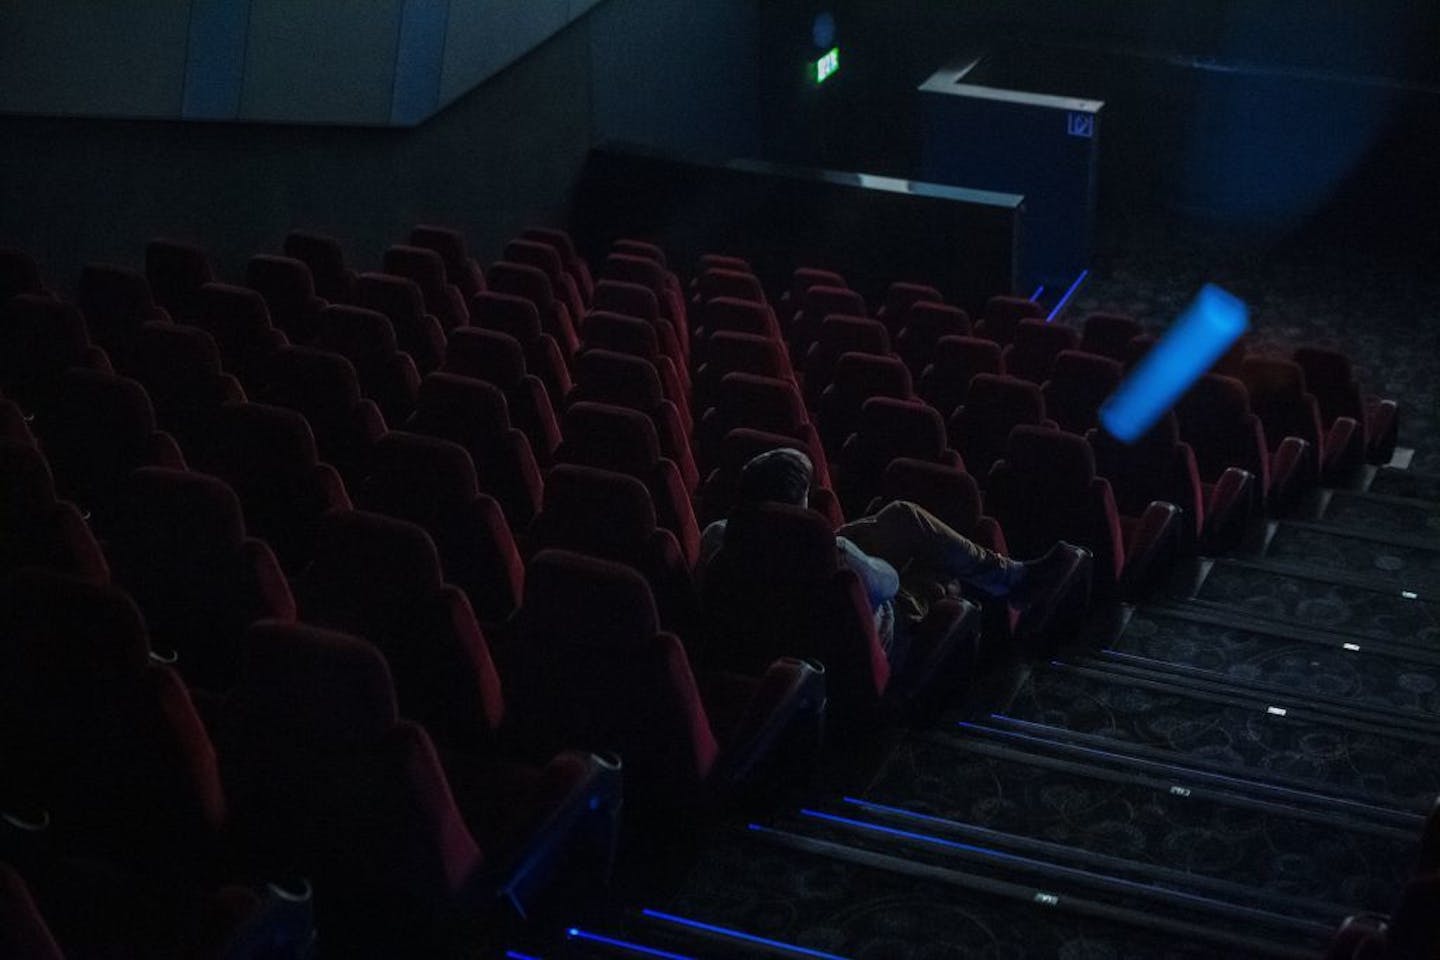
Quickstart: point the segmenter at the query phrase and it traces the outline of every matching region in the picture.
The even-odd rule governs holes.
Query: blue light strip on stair
[[[507,950],[504,956],[508,960],[542,960],[542,958],[532,955],[513,950]]]
[[[736,930],[649,909],[642,909],[642,915],[648,918],[660,920],[694,929],[792,954],[796,956],[815,958],[819,960],[848,960],[837,955],[762,937]]]
[[[861,829],[918,841],[929,845],[975,853],[991,858],[1013,862],[1036,868],[1052,875],[1088,878],[1121,887],[1204,905],[1226,912],[1240,912],[1290,923],[1297,922],[1297,918],[1245,906],[1168,887],[1061,865],[1053,862],[1004,852],[981,846],[954,841],[931,835],[909,831],[803,808],[800,815],[816,819],[856,827]]]
[[[1088,275],[1088,269],[1083,269],[1069,288],[1051,311],[1046,318],[1047,323],[1052,322],[1068,302]]]
[[[1029,299],[1033,301],[1038,301],[1039,298],[1043,293],[1046,287],[1042,284],[1036,288],[1036,289],[1031,295]]]
[[[692,957],[645,946],[631,942],[598,934],[572,927],[565,932],[570,939],[596,943],[631,952],[641,956],[659,958],[659,960],[697,960]]]

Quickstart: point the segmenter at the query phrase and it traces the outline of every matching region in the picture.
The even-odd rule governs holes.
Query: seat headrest
[[[46,296],[22,293],[0,306],[0,369],[13,369],[17,363],[29,369],[60,369],[83,362],[89,339],[85,321],[77,307]]]
[[[609,649],[619,652],[650,643],[659,631],[659,618],[652,591],[643,577],[629,566],[554,548],[539,551],[528,566],[520,622],[521,637],[569,647]]]
[[[443,226],[422,224],[413,228],[410,235],[411,244],[434,250],[445,260],[447,267],[458,265],[468,258],[468,250],[465,236],[461,231]]]
[[[1292,359],[1302,368],[1307,383],[1314,392],[1348,390],[1354,382],[1351,362],[1346,355],[1338,351],[1314,347],[1300,347],[1295,350]]]
[[[221,555],[238,549],[246,536],[242,507],[234,491],[220,479],[204,474],[158,467],[143,467],[131,472],[121,483],[117,524],[123,534],[118,538],[131,550],[139,549],[163,560],[172,556]]]
[[[972,378],[966,397],[964,407],[968,417],[982,416],[1014,423],[1038,424],[1046,416],[1043,394],[1038,384],[1008,376],[981,373]]]
[[[561,282],[564,274],[564,265],[560,252],[550,245],[530,240],[518,239],[510,242],[505,246],[502,256],[504,261],[535,267],[540,270],[550,279],[553,289],[556,284]]]
[[[265,329],[271,326],[268,307],[260,293],[250,288],[220,283],[206,283],[198,289],[196,309],[198,320],[212,320],[239,327],[258,329]]]
[[[769,336],[778,330],[772,309],[762,302],[744,300],[729,296],[718,296],[705,302],[702,311],[705,327],[712,335],[725,331],[763,336]]]
[[[1017,321],[1028,318],[1043,318],[1045,314],[1044,307],[1030,299],[1003,295],[997,295],[990,298],[986,303],[983,316],[986,320],[997,321]]]
[[[934,348],[933,363],[939,369],[948,369],[999,374],[1002,363],[1002,347],[992,340],[964,335],[947,335],[939,338]]]
[[[1258,397],[1285,399],[1299,399],[1306,391],[1305,375],[1301,367],[1293,361],[1263,357],[1245,357],[1242,366],[1242,379],[1253,400]]]
[[[298,306],[315,296],[314,282],[309,266],[303,261],[292,257],[260,254],[252,256],[247,264],[247,284],[272,296],[279,294]]]
[[[886,316],[898,315],[902,319],[906,316],[915,304],[922,302],[943,304],[944,298],[940,291],[932,286],[908,281],[894,281],[887,288],[884,305]]]
[[[246,737],[275,736],[277,746],[314,748],[375,743],[398,723],[398,707],[391,672],[383,655],[371,644],[347,634],[303,624],[262,621],[250,627],[245,636],[240,680],[228,697],[226,713],[242,724]]]
[[[806,315],[818,321],[830,315],[840,315],[864,319],[868,317],[865,302],[859,294],[845,287],[822,285],[810,286],[805,292],[803,302]]]
[[[721,378],[717,396],[718,406],[730,421],[758,425],[762,421],[772,429],[787,432],[798,430],[809,418],[793,380],[787,378],[769,377],[742,372],[733,372]]]
[[[742,371],[772,377],[780,377],[786,372],[783,355],[779,344],[765,336],[737,332],[721,331],[712,335],[708,341],[707,365],[717,372]]]
[[[855,395],[907,398],[914,396],[910,371],[899,358],[852,352],[847,352],[841,356],[837,362],[832,384],[836,390]]]
[[[445,263],[438,253],[426,247],[407,245],[393,245],[385,251],[382,261],[384,273],[414,280],[423,291],[433,294],[443,291],[447,282]]]
[[[419,420],[438,423],[462,424],[466,433],[491,438],[502,435],[511,428],[507,401],[503,392],[493,383],[472,377],[442,372],[428,374],[421,382],[414,416]]]
[[[472,321],[476,326],[505,333],[515,338],[523,346],[533,343],[539,339],[542,333],[541,320],[535,303],[525,297],[491,290],[478,293],[471,299],[470,310]]]
[[[554,308],[554,291],[550,280],[542,270],[532,266],[504,261],[497,261],[486,274],[487,288],[497,293],[514,295],[530,301],[539,311],[547,312]]]
[[[605,279],[596,284],[591,309],[640,319],[652,324],[660,317],[659,301],[655,292],[645,285],[613,279]]]
[[[651,290],[659,297],[666,289],[666,269],[653,259],[622,253],[611,253],[605,260],[601,270],[601,279],[637,284]]]
[[[10,642],[15,645],[4,652],[8,670],[16,661],[34,665],[43,675],[76,674],[77,678],[136,676],[145,670],[149,662],[150,645],[144,619],[131,597],[117,586],[97,583],[52,571],[31,568],[15,572],[6,588],[16,597],[24,597],[24,603],[13,603],[8,629],[0,629],[0,644]]]
[[[304,416],[287,408],[247,402],[225,405],[216,413],[211,434],[210,455],[219,472],[233,483],[245,482],[258,484],[307,476],[318,462],[317,447],[309,424]]]
[[[697,286],[699,296],[702,303],[707,303],[719,298],[726,298],[758,305],[765,303],[764,291],[759,281],[753,274],[744,271],[719,268],[709,268],[700,275]]]
[[[137,271],[115,265],[99,263],[87,263],[82,269],[77,291],[77,300],[86,317],[93,322],[129,320],[136,323],[149,319],[147,315],[156,305],[146,276]]]
[[[453,441],[391,429],[374,444],[370,457],[370,473],[363,485],[364,499],[373,509],[412,517],[421,514],[442,516],[469,506],[480,495],[474,464],[466,449]]]
[[[808,267],[800,267],[793,272],[790,293],[792,303],[797,307],[803,304],[806,292],[812,287],[823,286],[846,289],[849,285],[839,273],[823,269]]]
[[[663,248],[656,244],[647,241],[631,238],[620,238],[613,241],[611,253],[634,256],[653,261],[663,268],[668,268],[668,258]]]
[[[286,346],[276,351],[266,362],[265,383],[259,399],[285,406],[299,406],[310,415],[320,411],[335,415],[349,412],[360,402],[362,397],[357,373],[352,363],[339,353],[308,347]]]
[[[880,355],[888,354],[891,346],[889,336],[885,326],[877,321],[843,315],[828,315],[822,320],[816,335],[816,342],[830,348],[834,356],[850,351]]]
[[[522,231],[522,237],[545,243],[555,248],[567,262],[567,269],[578,262],[579,258],[572,239],[566,231],[554,228],[530,227]]]
[[[910,331],[912,336],[918,333],[929,339],[938,341],[942,337],[951,336],[968,337],[972,330],[970,319],[967,313],[962,309],[942,303],[927,301],[914,302],[905,313],[905,327]]]
[[[1072,349],[1078,342],[1078,332],[1073,328],[1035,318],[1027,318],[1020,321],[1013,334],[1013,342],[1017,348],[1032,346],[1052,350]]]
[[[434,543],[423,528],[413,523],[362,510],[332,511],[318,522],[314,560],[301,579],[305,587],[322,595],[329,603],[338,603],[349,609],[361,609],[372,604],[388,605],[414,601],[434,594],[442,584],[441,563]]]
[[[308,231],[291,231],[285,239],[283,246],[284,251],[288,256],[304,261],[313,270],[318,270],[328,275],[339,274],[345,271],[343,250],[338,240],[327,235]]]
[[[1251,413],[1248,392],[1244,383],[1234,378],[1215,374],[1207,374],[1197,379],[1190,389],[1181,397],[1175,408],[1178,415],[1185,423],[1187,431],[1193,426],[1228,424],[1246,417]]]
[[[52,422],[68,424],[71,428],[84,423],[86,435],[119,445],[127,445],[136,451],[147,448],[152,434],[156,428],[155,418],[150,399],[142,385],[131,379],[95,370],[71,368],[62,375],[59,399],[53,411]]]
[[[653,364],[642,357],[600,348],[586,350],[577,358],[574,371],[575,384],[586,398],[647,411],[656,407],[665,399],[659,375]]]
[[[391,355],[398,351],[397,339],[392,322],[384,313],[370,309],[347,305],[332,304],[321,310],[319,341],[326,347],[337,351],[348,357],[360,360]]]
[[[1023,478],[1024,482],[1057,489],[1069,489],[1088,486],[1095,476],[1094,455],[1084,437],[1061,431],[1022,424],[1012,429],[1006,445],[1005,459],[1015,476]]]
[[[1094,385],[1097,389],[1106,388],[1112,390],[1118,386],[1123,376],[1123,369],[1118,361],[1102,356],[1077,350],[1063,350],[1057,356],[1050,376],[1051,382],[1074,382]]]
[[[141,326],[134,334],[134,355],[132,360],[143,372],[154,378],[184,379],[191,380],[204,376],[209,377],[221,373],[221,359],[218,347],[213,337],[205,330],[187,325],[151,323]]]
[[[581,465],[557,464],[546,477],[542,508],[532,531],[541,545],[569,547],[584,551],[608,548],[629,551],[646,542],[657,528],[657,517],[650,495],[643,483],[629,475]]]
[[[658,338],[654,326],[641,319],[605,311],[596,310],[587,315],[581,327],[581,338],[587,346],[604,348],[648,359],[655,359],[659,354]]]
[[[609,404],[582,401],[571,405],[564,414],[563,423],[562,457],[565,461],[625,472],[651,469],[662,457],[657,432],[651,419],[641,412]]]
[[[822,515],[810,509],[788,504],[765,503],[736,507],[727,520],[723,545],[719,558],[722,565],[748,578],[815,581],[830,578],[839,568],[839,554],[834,531]]]
[[[503,390],[509,390],[521,383],[527,372],[523,347],[515,337],[505,332],[474,327],[461,327],[449,333],[444,370],[449,373],[480,379],[496,385]]]
[[[912,456],[924,458],[938,458],[946,448],[946,435],[945,424],[939,413],[923,401],[902,400],[889,397],[875,397],[865,401],[861,408],[859,432],[862,437],[890,448],[902,449]]]
[[[380,273],[366,272],[359,275],[356,286],[356,298],[359,305],[382,312],[394,322],[403,323],[415,320],[425,315],[423,294],[418,284],[411,279]]]

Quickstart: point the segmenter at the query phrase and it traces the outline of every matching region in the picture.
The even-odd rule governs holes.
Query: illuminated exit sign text
[[[833,47],[816,61],[813,63],[814,79],[817,84],[824,82],[839,69],[839,47]]]

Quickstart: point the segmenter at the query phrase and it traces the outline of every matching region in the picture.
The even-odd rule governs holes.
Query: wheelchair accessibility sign
[[[1094,134],[1095,117],[1092,113],[1070,112],[1067,116],[1067,133],[1071,136],[1085,138],[1093,138]]]

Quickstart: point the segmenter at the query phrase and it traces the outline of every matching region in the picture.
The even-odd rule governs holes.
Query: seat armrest
[[[1397,441],[1398,427],[1398,407],[1395,401],[1381,398],[1377,396],[1367,396],[1364,402],[1368,441],[1367,460],[1371,463],[1383,465],[1390,461]]]
[[[725,731],[725,745],[717,774],[724,782],[733,784],[744,782],[755,767],[780,741],[793,724],[802,717],[823,712],[826,702],[825,669],[819,664],[786,657],[773,661],[758,681],[720,673],[707,678],[711,684],[729,685],[738,682],[753,684],[754,690],[733,729]]]
[[[1270,506],[1277,511],[1283,511],[1295,503],[1300,495],[1314,484],[1312,460],[1309,456],[1309,444],[1299,437],[1289,436],[1283,439],[1271,459],[1270,463],[1272,488],[1270,494]]]
[[[1156,500],[1149,504],[1132,531],[1129,542],[1125,544],[1126,561],[1123,573],[1123,593],[1132,596],[1143,594],[1165,571],[1176,553],[1180,510],[1174,504]]]
[[[939,707],[958,691],[964,682],[974,676],[978,661],[982,613],[978,605],[962,599],[948,598],[934,604],[924,619],[912,627],[911,646],[902,665],[899,685],[891,685],[910,711],[922,716]]]
[[[1203,548],[1213,554],[1227,551],[1241,544],[1253,518],[1261,496],[1253,474],[1237,467],[1228,467],[1211,490],[1205,508],[1205,524],[1203,534]]]
[[[1363,466],[1366,460],[1366,452],[1363,446],[1364,434],[1355,418],[1341,416],[1334,420],[1324,435],[1322,472],[1327,481],[1343,481]]]

